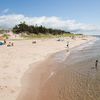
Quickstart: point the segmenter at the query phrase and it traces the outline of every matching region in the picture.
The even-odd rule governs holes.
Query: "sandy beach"
[[[68,42],[69,40],[69,48],[70,48],[81,45],[82,44],[96,39],[94,37],[86,36],[88,37],[81,38],[77,37],[76,39],[66,38],[65,37],[63,41],[57,41],[57,38],[49,39],[36,39],[37,43],[36,44],[32,44],[32,40],[17,40],[12,42],[14,42],[14,46],[12,47],[7,47],[6,45],[2,46],[0,46],[0,100],[17,100],[23,87],[22,85],[23,80],[22,77],[25,76],[25,72],[31,67],[33,71],[35,76],[30,76],[33,77],[34,81],[37,80],[41,82],[34,84],[32,85],[35,85],[31,88],[34,89],[36,92],[32,95],[35,95],[31,98],[27,98],[22,100],[35,100],[37,99],[37,95],[36,97],[38,91],[35,89],[39,88],[39,84],[42,84],[42,79],[45,80],[48,75],[44,75],[43,72],[44,69],[51,72],[51,67],[50,69],[45,67],[42,70],[38,68],[35,67],[37,66],[30,66],[32,65],[30,64],[34,65],[33,64],[35,65],[37,62],[42,61],[47,58],[52,54],[60,51],[68,49],[66,47],[67,40]],[[40,77],[38,77],[41,72],[43,75],[43,77],[41,80]],[[29,81],[26,75],[26,83]],[[30,96],[31,89],[28,87],[30,91],[29,94]],[[27,83],[24,87],[27,88]],[[52,70],[54,70],[56,69],[52,68]],[[54,74],[53,72],[51,75]],[[70,53],[70,52],[71,51],[67,52]],[[53,65],[51,66],[53,67]],[[47,74],[49,74],[48,72]]]

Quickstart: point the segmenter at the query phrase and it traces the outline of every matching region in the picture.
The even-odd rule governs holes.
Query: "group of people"
[[[8,42],[8,44],[6,40],[4,40],[4,45],[7,45],[7,47],[14,46],[14,43],[12,42]]]

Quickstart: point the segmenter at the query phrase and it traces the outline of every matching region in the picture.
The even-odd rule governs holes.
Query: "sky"
[[[94,34],[100,34],[100,20],[99,22],[100,16],[100,0],[0,0],[0,27],[3,28],[11,28],[20,23],[21,22],[25,21],[27,24],[32,25],[36,25],[34,24],[41,25],[52,28],[63,29],[63,30],[77,33]]]

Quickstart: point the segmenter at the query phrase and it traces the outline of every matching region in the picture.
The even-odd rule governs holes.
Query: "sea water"
[[[76,50],[74,49],[70,55],[65,61],[65,65],[64,65],[65,67],[63,71],[62,72],[64,75],[65,79],[65,83],[66,83],[64,87],[64,92],[60,95],[64,95],[63,100],[100,100],[100,38],[98,38],[95,42],[91,42],[86,44],[86,45],[81,46]],[[98,61],[97,68],[95,67],[95,63],[97,59]],[[66,81],[66,79],[71,79],[68,81]],[[62,90],[63,92],[63,89]]]

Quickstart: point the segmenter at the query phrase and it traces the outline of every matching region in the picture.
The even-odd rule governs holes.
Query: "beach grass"
[[[39,35],[35,34],[27,35],[23,35],[21,36],[25,39],[29,39],[40,38],[45,38],[43,39],[48,38],[54,38],[67,37],[80,36],[82,35],[78,34],[68,34],[64,33],[66,34],[55,35],[49,34],[37,34]]]

